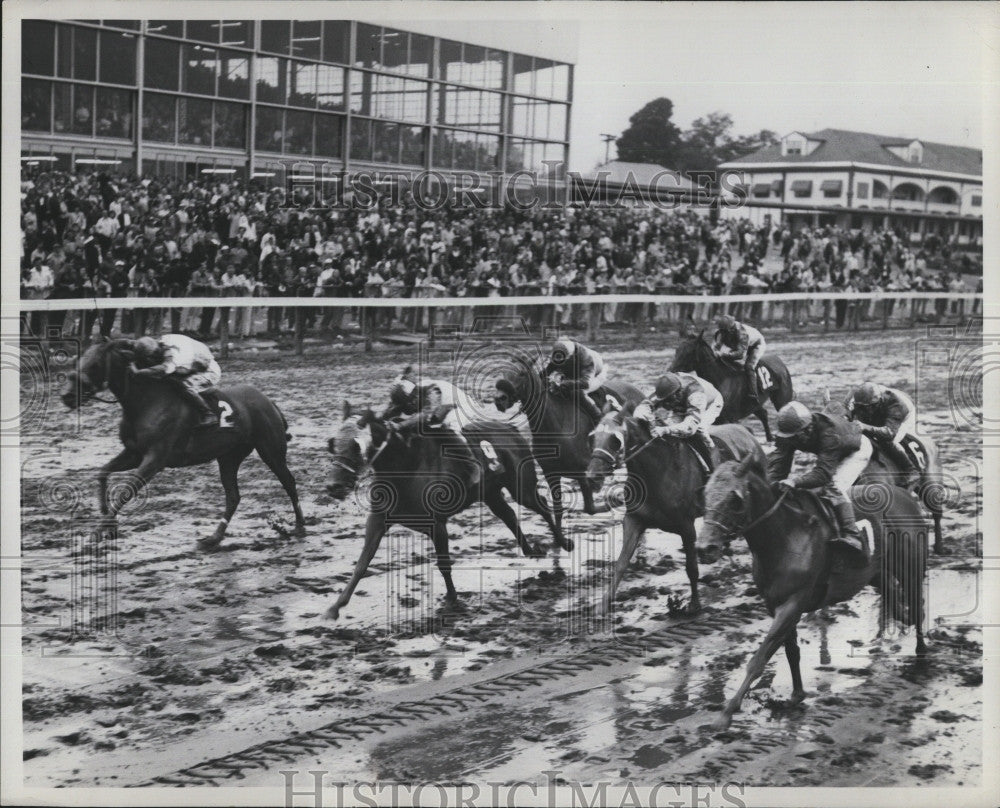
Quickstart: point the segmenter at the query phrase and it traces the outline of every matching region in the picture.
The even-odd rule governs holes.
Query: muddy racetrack
[[[338,623],[322,619],[360,554],[364,516],[358,501],[334,504],[324,492],[330,468],[325,442],[335,429],[342,399],[382,406],[390,378],[417,356],[415,348],[380,346],[372,356],[326,346],[296,358],[286,351],[239,352],[223,366],[224,380],[252,382],[273,397],[286,414],[293,436],[289,456],[309,525],[304,540],[288,538],[292,511],[277,481],[254,454],[240,470],[242,501],[220,552],[199,553],[194,540],[212,531],[224,504],[216,465],[163,472],[120,519],[114,575],[84,576],[97,508],[93,470],[117,452],[118,408],[97,403],[70,415],[56,399],[30,404],[33,420],[22,450],[23,709],[25,785],[221,784],[282,786],[278,769],[328,769],[342,780],[518,781],[555,769],[568,782],[743,782],[753,785],[974,785],[981,777],[980,450],[981,398],[974,400],[975,381],[955,385],[954,361],[921,348],[950,338],[897,333],[775,338],[768,345],[788,362],[799,399],[818,406],[825,388],[842,397],[851,382],[872,378],[915,393],[921,427],[938,440],[952,491],[944,528],[950,556],[932,557],[928,580],[929,658],[912,658],[913,637],[893,632],[877,641],[877,599],[873,592],[804,619],[799,629],[807,701],[789,708],[790,679],[780,650],[727,733],[716,737],[702,730],[737,684],[768,623],[750,578],[750,556],[741,542],[719,564],[702,568],[704,613],[691,619],[681,612],[688,592],[679,537],[651,530],[621,589],[616,612],[607,625],[593,620],[588,606],[599,594],[620,539],[616,514],[567,516],[577,549],[536,561],[521,557],[513,538],[493,515],[472,508],[450,522],[460,609],[445,609],[428,539],[394,529]],[[673,336],[655,335],[640,350],[600,345],[614,373],[646,389],[672,355]],[[88,630],[86,608],[115,616],[114,632]],[[528,539],[552,546],[539,517],[522,516]],[[427,374],[450,374],[448,350],[431,354]]]

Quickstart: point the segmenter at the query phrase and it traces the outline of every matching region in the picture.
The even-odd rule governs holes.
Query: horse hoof
[[[949,549],[943,545],[939,545],[935,544],[933,550],[934,554],[938,556],[947,556],[951,554]]]
[[[701,605],[699,601],[691,601],[687,606],[685,610],[685,614],[691,616],[699,614],[701,611]]]
[[[565,538],[563,542],[559,545],[562,549],[568,552],[573,551],[575,547],[575,542],[569,538]]]
[[[537,544],[529,544],[525,552],[526,557],[533,558],[543,558],[546,556],[546,552],[545,548]]]
[[[331,620],[338,620],[340,613],[340,608],[335,605],[330,607],[329,607],[325,614],[326,619]]]
[[[730,728],[732,721],[732,717],[728,714],[724,713],[712,723],[712,728],[714,732],[725,732]]]
[[[292,531],[291,536],[294,538],[304,538],[307,533],[306,529],[304,525],[297,525],[295,529]]]
[[[222,543],[223,537],[221,536],[213,535],[208,537],[202,538],[197,541],[198,548],[203,551],[210,551],[216,549]]]

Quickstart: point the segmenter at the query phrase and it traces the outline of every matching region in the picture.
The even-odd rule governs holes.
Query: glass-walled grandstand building
[[[512,173],[521,169],[546,170],[544,163],[567,163],[573,67],[564,61],[357,21],[333,20],[25,20],[22,24],[22,162],[68,169],[101,166],[108,170],[193,178],[201,175],[280,176],[294,163],[311,162],[329,172],[438,170]]]

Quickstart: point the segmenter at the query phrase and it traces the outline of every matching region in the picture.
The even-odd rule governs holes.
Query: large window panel
[[[218,67],[219,71],[218,94],[223,97],[245,100],[249,98],[249,57],[237,51],[221,50],[218,53]]]
[[[186,36],[188,39],[210,44],[217,44],[219,40],[219,34],[218,21],[214,20],[188,20],[186,23]]]
[[[256,107],[255,147],[260,150],[282,152],[283,134],[283,115],[282,110],[269,107]]]
[[[142,130],[144,139],[163,142],[175,142],[176,97],[151,93],[145,93],[143,100],[143,113]]]
[[[214,132],[213,145],[217,147],[236,148],[246,148],[246,105],[236,103],[219,101],[215,103]]]
[[[72,130],[73,112],[72,85],[60,82],[53,85],[53,124],[55,133],[68,133]]]
[[[534,62],[535,84],[534,94],[538,96],[547,97],[553,97],[554,62],[545,59],[535,58]]]
[[[531,128],[531,136],[546,139],[550,137],[549,132],[549,104],[542,102],[537,102],[533,105],[532,110],[534,121]]]
[[[342,159],[343,141],[343,126],[344,120],[341,116],[318,114],[316,118],[315,129],[315,155]]]
[[[350,73],[350,108],[352,112],[367,115],[372,114],[373,87],[375,80],[375,74],[353,70]]]
[[[313,114],[308,112],[300,111],[287,111],[285,117],[285,151],[290,154],[311,155],[313,146],[312,142]]]
[[[460,82],[462,74],[462,43],[441,39],[439,47],[439,75],[442,80],[453,82]]]
[[[290,34],[290,25],[288,20],[263,20],[259,22],[261,29],[261,50],[284,55],[289,54]]]
[[[357,24],[355,65],[361,67],[375,68],[381,66],[382,62],[381,51],[382,36],[380,27],[361,23]]]
[[[400,162],[409,165],[424,165],[425,159],[426,127],[402,126],[400,130],[401,143]]]
[[[319,65],[317,69],[317,87],[316,92],[319,109],[343,111],[344,107],[343,87],[344,81],[344,72],[342,68],[326,65]]]
[[[323,22],[323,60],[345,64],[349,64],[349,44],[350,22],[345,20],[328,20]]]
[[[376,121],[372,123],[373,129],[373,161],[380,162],[398,163],[399,158],[399,125],[394,123]]]
[[[531,135],[531,128],[534,122],[533,107],[534,102],[530,99],[518,97],[511,98],[511,119],[508,126],[511,133],[524,137]]]
[[[475,170],[478,147],[478,136],[471,132],[455,131],[451,133],[454,143],[454,156],[453,165],[454,169]]]
[[[51,128],[51,82],[33,79],[23,79],[21,83],[21,130],[50,132]]]
[[[21,29],[22,33],[22,54],[21,58],[22,72],[32,74],[50,76],[55,75],[55,23],[39,20],[23,20]]]
[[[184,92],[206,95],[214,95],[217,71],[216,49],[201,45],[184,45],[184,64],[182,88]]]
[[[100,35],[100,81],[104,83],[134,85],[136,81],[136,35],[128,33],[120,33],[109,31],[102,31]]]
[[[453,148],[454,144],[451,135],[451,131],[445,130],[435,129],[433,139],[433,144],[432,165],[438,168],[449,169],[453,167]]]
[[[553,70],[553,97],[562,100],[569,100],[570,70],[570,65],[555,63]]]
[[[248,48],[253,47],[253,22],[246,20],[224,20],[220,22],[221,28],[221,36],[220,43],[226,47],[237,47]]]
[[[145,43],[144,70],[144,85],[150,88],[177,91],[179,87],[179,69],[180,45],[173,42],[151,38],[147,38]]]
[[[405,67],[405,73],[415,77],[431,77],[431,67],[433,51],[433,41],[431,37],[419,34],[409,34],[409,54],[408,61]]]
[[[72,71],[73,49],[72,43],[73,39],[73,27],[68,25],[59,25],[57,32],[56,76],[67,78],[72,78]]]
[[[94,125],[94,88],[86,85],[73,85],[73,115],[71,129],[72,134],[87,135],[93,135]]]
[[[481,128],[499,131],[501,120],[501,111],[503,98],[500,94],[491,92],[482,92],[480,100],[479,126]]]
[[[531,168],[534,164],[533,143],[529,141],[514,139],[508,141],[507,152],[507,162],[506,171],[511,172]]]
[[[180,38],[183,36],[183,20],[149,20],[146,24],[146,29],[147,33]]]
[[[350,148],[350,159],[355,160],[371,161],[372,152],[371,133],[371,120],[356,118],[351,121]]]
[[[467,84],[483,87],[487,86],[486,79],[486,51],[484,47],[466,43],[463,47],[463,55],[461,75],[461,81]]]
[[[479,134],[477,137],[477,170],[482,171],[489,171],[498,169],[499,147],[499,136],[495,135]]]
[[[483,81],[483,86],[489,89],[503,89],[505,81],[506,59],[506,52],[494,49],[487,49],[482,71]]]
[[[405,71],[408,61],[408,33],[385,27],[382,36],[382,64],[384,68],[396,71]]]
[[[104,87],[96,87],[96,134],[99,136],[129,139],[133,136],[132,126],[133,118],[133,91]]]
[[[316,108],[317,64],[292,61],[289,64],[289,88],[288,105]]]
[[[210,146],[212,135],[212,102],[206,99],[186,98],[180,98],[178,102],[178,139],[180,143],[204,146]]]
[[[520,94],[530,95],[534,94],[534,82],[533,61],[532,57],[519,54],[514,54],[512,67],[513,77],[513,91]]]
[[[292,56],[318,60],[321,56],[322,32],[321,22],[317,20],[303,21],[297,20],[292,22]]]
[[[83,28],[75,28],[73,36],[73,77],[80,80],[91,81],[96,81],[97,53],[97,30]]]
[[[548,137],[551,139],[566,140],[567,111],[567,106],[562,104],[551,104],[549,107],[549,116]]]
[[[274,57],[259,57],[255,60],[256,66],[257,100],[262,102],[279,103],[284,103],[286,99],[287,87],[286,75],[287,71],[286,64],[287,60]]]

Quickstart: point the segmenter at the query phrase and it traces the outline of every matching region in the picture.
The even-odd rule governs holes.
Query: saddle
[[[217,388],[212,387],[199,392],[201,396],[212,410],[218,415],[218,422],[216,427],[207,427],[207,429],[217,428],[227,430],[236,429],[240,426],[230,400]]]

